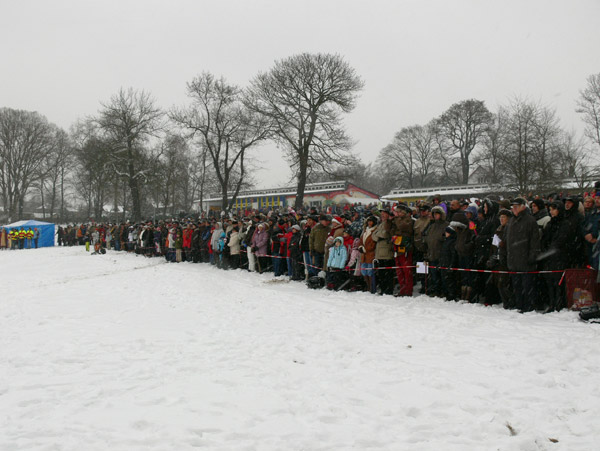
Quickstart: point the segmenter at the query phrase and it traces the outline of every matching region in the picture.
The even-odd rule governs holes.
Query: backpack
[[[596,322],[600,322],[600,306],[596,303],[589,307],[582,308],[579,314],[580,319],[584,321]]]
[[[324,287],[325,285],[325,279],[321,277],[317,276],[312,276],[307,280],[307,284],[308,288],[315,289],[320,289]]]

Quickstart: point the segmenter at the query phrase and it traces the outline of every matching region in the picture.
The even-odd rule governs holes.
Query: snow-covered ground
[[[270,276],[237,271],[224,272],[202,264],[167,264],[162,260],[111,252],[103,256],[90,256],[81,247],[0,252],[1,293],[0,320],[0,450],[195,450],[500,450],[600,450],[600,325],[580,323],[573,312],[522,315],[497,308],[443,302],[439,299],[379,297],[361,293],[313,291],[298,282],[272,281]]]

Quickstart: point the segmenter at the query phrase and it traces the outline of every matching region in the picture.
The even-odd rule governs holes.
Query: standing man
[[[526,272],[535,271],[537,259],[540,249],[540,237],[538,225],[536,221],[528,210],[526,200],[520,196],[512,200],[511,207],[513,216],[509,221],[506,228],[506,246],[500,249],[506,254],[508,271],[525,272],[520,274],[512,274],[511,278],[515,299],[515,306],[521,313],[531,311],[536,303],[535,274],[527,274]]]
[[[317,267],[316,270],[319,271],[324,267],[325,244],[330,231],[330,219],[327,215],[321,214],[319,218],[319,223],[311,231],[309,241],[309,248],[311,256],[312,264]]]

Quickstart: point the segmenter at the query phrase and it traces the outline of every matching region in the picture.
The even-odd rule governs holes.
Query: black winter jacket
[[[507,224],[506,235],[506,245],[505,249],[508,269],[512,271],[536,271],[536,261],[540,248],[540,238],[539,229],[537,223],[527,208],[517,216],[512,217]]]

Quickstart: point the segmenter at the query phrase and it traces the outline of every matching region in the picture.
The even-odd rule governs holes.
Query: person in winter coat
[[[212,251],[212,257],[211,264],[216,265],[220,264],[219,242],[221,235],[224,231],[222,227],[222,222],[217,222],[213,231],[212,232],[211,239],[210,243]]]
[[[587,205],[584,201],[585,213],[583,224],[583,232],[585,243],[587,264],[598,270],[599,264],[599,257],[598,253],[594,251],[594,247],[597,247],[597,244],[600,233],[600,195],[595,198],[586,197]],[[592,208],[588,208],[590,200],[592,204]]]
[[[497,215],[499,208],[499,204],[491,199],[487,198],[483,201],[482,219],[479,223],[477,229],[477,234],[474,240],[474,268],[482,270],[486,269],[487,263],[490,259],[492,242],[494,236],[497,229],[500,225],[500,221]],[[489,287],[487,283],[490,279],[489,274],[483,273],[473,273],[474,286],[473,291],[472,298],[481,301],[484,296],[487,305],[499,303],[499,298],[496,292],[495,288]]]
[[[166,246],[167,247],[166,260],[170,262],[176,262],[176,244],[177,232],[175,227],[171,225],[171,227],[168,231]]]
[[[567,265],[572,268],[578,268],[585,265],[585,247],[583,234],[584,232],[583,223],[584,217],[579,211],[579,199],[572,197],[567,197],[564,202],[565,206],[565,219],[569,222],[571,230],[573,231],[572,238],[572,244],[569,248]]]
[[[183,259],[186,261],[191,261],[192,259],[191,252],[191,248],[193,231],[192,227],[189,223],[182,231],[183,245]]]
[[[8,246],[9,236],[7,232],[7,229],[3,228],[0,228],[0,248],[5,250]],[[36,247],[37,249],[37,244]]]
[[[537,223],[529,211],[524,198],[518,197],[512,201],[511,205],[513,216],[509,221],[506,230],[506,247],[500,250],[506,253],[507,270],[524,273],[510,275],[514,293],[515,305],[520,312],[530,312],[536,303],[535,275],[525,273],[536,270],[536,263],[540,248],[540,237]]]
[[[181,229],[176,231],[175,244],[175,261],[179,263],[183,261],[183,237]]]
[[[358,248],[362,255],[361,258],[361,273],[365,280],[366,286],[371,293],[375,293],[376,289],[373,266],[375,257],[376,243],[373,238],[373,233],[377,227],[377,219],[373,216],[369,216],[366,221],[364,230],[361,236],[362,247]]]
[[[327,266],[329,249],[334,245],[335,239],[339,237],[343,237],[344,230],[343,221],[341,217],[337,216],[332,219],[331,224],[331,228],[325,243],[324,268],[325,272],[327,270]]]
[[[310,244],[310,236],[311,230],[316,224],[315,218],[309,216],[308,219],[301,221],[300,224],[301,230],[302,232],[300,240],[300,249],[302,253],[302,258],[301,260],[304,264],[304,274],[306,279],[311,276],[317,275],[317,271],[312,267],[313,263],[312,262],[309,244]]]
[[[506,245],[505,232],[509,220],[513,215],[509,210],[501,209],[498,214],[500,225],[496,230],[495,235],[492,241],[492,250],[490,258],[486,266],[488,270],[507,271],[506,254],[503,250]],[[493,273],[491,281],[498,291],[502,304],[505,309],[510,309],[514,308],[514,300],[510,284],[510,278],[508,274],[500,273]]]
[[[458,222],[451,222],[445,229],[445,236],[440,253],[439,266],[446,268],[456,268],[458,264],[458,254],[456,250],[456,244],[457,234],[455,229],[452,224],[458,224]],[[457,282],[458,276],[454,270],[448,269],[441,269],[442,287],[442,293],[446,300],[451,301],[457,301]]]
[[[396,275],[399,285],[399,289],[398,296],[412,296],[413,290],[413,269],[409,267],[413,265],[414,237],[414,226],[415,222],[412,218],[412,209],[406,204],[400,203],[395,207],[394,212],[395,217],[392,221],[392,226],[391,231],[394,248],[394,263]]]
[[[445,219],[446,215],[444,210],[439,206],[434,206],[431,211],[433,217],[429,225],[424,232],[423,240],[426,251],[425,259],[430,266],[438,266],[440,259],[442,246],[445,239],[445,233],[448,223]],[[430,268],[427,283],[427,290],[429,295],[434,296],[440,296],[442,293],[442,283],[440,270],[436,268]]]
[[[316,270],[319,271],[317,268],[324,268],[325,244],[331,229],[330,225],[331,221],[329,217],[325,215],[321,215],[319,218],[319,223],[310,231],[309,247],[312,263]]]
[[[274,222],[270,233],[271,248],[272,262],[275,277],[282,275],[285,271],[284,269],[286,265],[284,260],[280,257],[285,257],[285,255],[282,255],[281,250],[282,239],[285,233],[284,228],[285,223],[282,219]]]
[[[269,236],[265,223],[259,223],[256,230],[253,235],[252,240],[252,252],[258,256],[258,267],[260,273],[266,271],[268,264],[267,248],[269,240]]]
[[[240,244],[240,237],[239,230],[238,226],[234,226],[231,232],[227,245],[229,248],[229,262],[232,269],[236,269],[239,268],[240,260],[240,253],[241,249]]]
[[[34,244],[36,249],[38,248],[38,244],[40,235],[40,232],[38,228],[34,228],[34,232],[33,236]]]
[[[377,272],[376,276],[378,284],[380,288],[380,295],[384,294],[393,295],[394,287],[394,269],[378,269],[376,268],[394,267],[394,254],[391,230],[392,230],[391,213],[385,209],[380,212],[381,220],[372,234],[372,239],[376,242],[374,266]]]
[[[334,239],[334,243],[329,250],[327,265],[327,274],[328,288],[336,288],[340,284],[347,274],[344,271],[348,255],[346,247],[344,246],[343,237],[339,236]],[[328,285],[333,283],[333,286]]]
[[[568,263],[569,248],[573,241],[572,237],[574,232],[571,228],[571,224],[565,217],[565,211],[564,204],[560,201],[552,201],[549,206],[551,221],[544,227],[541,243],[541,252],[538,258],[542,263],[542,269],[550,271],[567,269]],[[559,273],[550,273],[542,275],[546,284],[548,304],[544,312],[559,311],[567,305],[562,286],[558,285],[563,274]]]
[[[259,217],[256,215],[252,217],[251,221],[246,230],[244,239],[243,244],[246,250],[248,262],[248,271],[252,272],[256,271],[256,258],[257,258],[252,250],[252,239],[255,232],[257,228],[257,224],[259,223]]]
[[[303,266],[300,264],[303,260],[303,255],[301,247],[302,233],[300,225],[296,224],[291,227],[291,236],[289,241],[288,246],[289,257],[291,261],[292,271],[292,280],[303,280],[304,270]]]
[[[470,222],[463,213],[456,213],[450,223],[456,232],[456,249],[458,256],[458,267],[462,269],[474,269],[475,236],[475,231],[469,226]],[[473,272],[464,271],[460,273],[461,288],[460,292],[461,294],[460,299],[466,300],[471,302],[472,298],[474,282]]]

